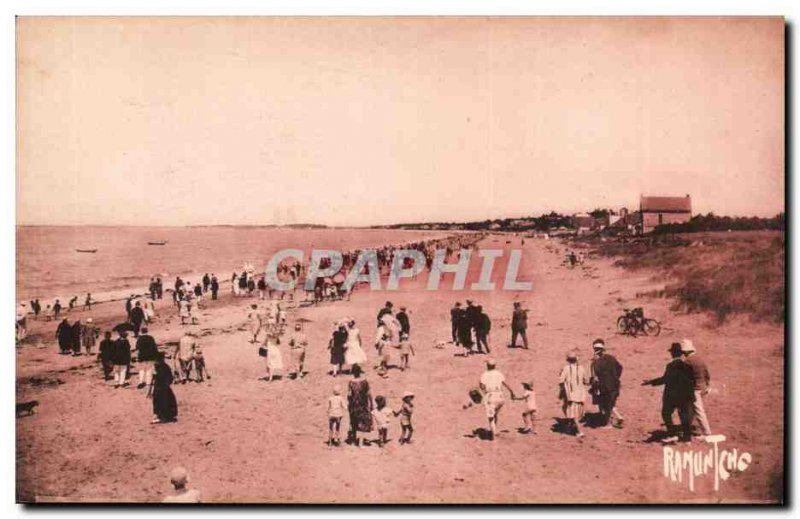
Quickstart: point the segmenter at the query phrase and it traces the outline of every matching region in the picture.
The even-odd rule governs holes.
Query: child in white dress
[[[391,409],[387,407],[385,397],[379,395],[375,397],[375,402],[376,406],[372,413],[379,435],[378,442],[379,447],[383,447],[388,442],[388,429],[391,417],[394,415]]]
[[[409,367],[409,361],[410,355],[415,355],[415,352],[413,346],[409,341],[408,333],[401,333],[400,336],[399,348],[400,362],[400,370],[403,371]]]
[[[530,433],[537,434],[534,427],[537,408],[535,394],[532,381],[522,383],[523,391],[521,396],[512,395],[512,400],[520,400],[525,402],[525,409],[522,414],[524,426],[520,431],[521,433],[526,434]]]

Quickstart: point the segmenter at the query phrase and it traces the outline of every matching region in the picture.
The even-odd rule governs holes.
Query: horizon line
[[[330,229],[361,229],[378,228],[394,226],[410,226],[443,224],[448,225],[463,225],[490,221],[528,219],[537,218],[555,213],[564,216],[572,216],[583,213],[587,214],[596,210],[608,210],[609,208],[598,208],[588,211],[564,213],[552,210],[537,215],[517,216],[508,216],[460,221],[435,221],[379,223],[358,225],[354,224],[343,224],[339,225],[318,223],[285,223],[281,224],[271,223],[217,223],[185,224],[121,224],[85,223],[15,223],[15,227],[103,227],[178,228],[218,227],[273,227],[277,228],[288,227],[316,227]],[[694,213],[692,217],[711,214],[718,217],[743,218],[773,218],[786,213],[785,208],[769,216],[742,215],[728,214],[720,214],[713,211]],[[638,208],[630,212],[638,212]]]

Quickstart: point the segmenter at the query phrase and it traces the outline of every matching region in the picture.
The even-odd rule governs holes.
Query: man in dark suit
[[[475,331],[478,353],[490,353],[490,349],[488,345],[488,338],[491,328],[491,321],[488,315],[483,312],[483,308],[480,305],[476,307],[478,311],[475,326]]]
[[[606,352],[604,341],[600,339],[596,339],[593,344],[593,348],[595,356],[591,364],[592,376],[590,381],[596,402],[602,416],[602,427],[611,427],[611,417],[612,413],[617,416],[617,427],[621,427],[622,417],[615,408],[621,387],[620,380],[623,368],[616,358]]]
[[[515,348],[518,335],[522,337],[523,345],[523,349],[528,349],[528,341],[526,333],[527,327],[527,314],[528,310],[521,307],[521,303],[517,302],[513,302],[514,309],[512,315],[512,320],[511,324],[512,332],[512,338],[510,347]]]
[[[115,388],[123,386],[127,386],[127,378],[128,370],[131,360],[131,346],[127,336],[127,332],[123,330],[119,330],[119,338],[114,342],[114,347],[111,353],[111,361],[113,368],[115,383]]]
[[[103,370],[104,380],[108,381],[113,370],[113,365],[112,360],[115,343],[111,338],[111,332],[107,331],[104,334],[104,339],[100,342],[98,358],[100,360]]]
[[[139,383],[137,387],[140,389],[150,385],[153,375],[155,362],[158,354],[157,345],[153,337],[149,334],[146,326],[141,329],[142,334],[137,338],[135,349],[137,352],[137,367],[139,374]]]
[[[679,439],[672,435],[674,429],[673,414],[677,409],[680,418],[683,441],[691,442],[691,428],[693,419],[694,393],[693,369],[683,361],[681,344],[677,342],[672,344],[669,350],[672,360],[668,363],[662,376],[654,379],[644,380],[641,385],[664,386],[662,401],[662,419],[670,436],[666,441],[673,441]]]
[[[451,327],[452,341],[455,345],[459,344],[458,336],[459,320],[461,313],[461,302],[455,302],[454,306],[450,309],[451,323]]]
[[[401,334],[405,334],[406,336],[410,336],[410,323],[409,318],[406,312],[406,307],[401,305],[399,313],[395,316],[401,328]]]
[[[141,308],[141,304],[138,300],[130,311],[130,319],[129,319],[133,329],[134,337],[138,337],[139,335],[140,329],[145,319],[145,315],[143,309]]]

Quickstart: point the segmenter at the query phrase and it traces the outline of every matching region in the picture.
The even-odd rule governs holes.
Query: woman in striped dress
[[[559,394],[559,398],[562,403],[562,408],[565,418],[573,422],[577,437],[583,437],[584,435],[580,428],[579,422],[583,416],[584,412],[584,404],[588,391],[590,380],[585,368],[579,362],[577,353],[573,352],[567,354],[567,363],[561,371],[559,385],[560,389]]]

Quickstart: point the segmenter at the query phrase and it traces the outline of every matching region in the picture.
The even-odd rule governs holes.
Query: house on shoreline
[[[683,197],[643,196],[640,197],[641,232],[645,234],[654,231],[657,225],[684,223],[690,221],[692,216],[691,198],[688,194]]]

